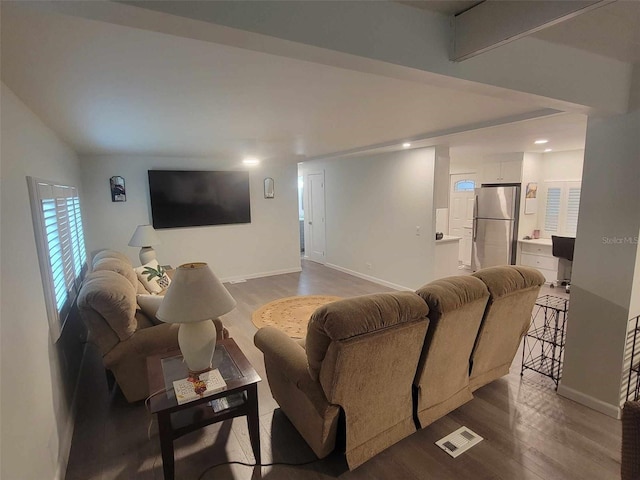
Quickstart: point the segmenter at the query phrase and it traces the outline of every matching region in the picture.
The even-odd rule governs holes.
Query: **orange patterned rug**
[[[318,307],[331,302],[342,299],[341,297],[329,296],[312,295],[310,296],[298,296],[279,299],[264,305],[252,313],[252,322],[258,328],[266,326],[274,326],[293,338],[302,338],[306,336],[307,325],[311,315]]]

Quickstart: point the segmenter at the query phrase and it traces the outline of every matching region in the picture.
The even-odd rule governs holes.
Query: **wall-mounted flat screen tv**
[[[245,171],[196,171],[148,170],[153,227],[157,229],[212,225],[251,223],[249,172]]]

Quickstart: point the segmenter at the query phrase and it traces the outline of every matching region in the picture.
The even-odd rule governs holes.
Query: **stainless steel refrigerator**
[[[480,269],[493,266],[515,264],[516,256],[517,236],[520,194],[520,186],[488,186],[475,189],[475,199],[472,238],[472,270],[476,271]]]

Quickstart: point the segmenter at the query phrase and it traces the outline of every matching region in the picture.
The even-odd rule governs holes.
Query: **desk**
[[[537,269],[545,276],[545,280],[550,283],[554,283],[557,281],[558,259],[553,256],[551,239],[535,239],[525,240],[519,240],[520,248],[520,258],[517,264],[521,265],[533,267]]]
[[[186,434],[214,423],[240,416],[247,416],[249,435],[256,463],[261,463],[259,428],[257,384],[261,380],[256,371],[241,351],[233,339],[229,338],[221,340],[217,343],[212,366],[219,369],[227,385],[227,389],[223,391],[179,406],[172,389],[154,396],[149,401],[151,414],[157,414],[164,475],[165,480],[174,480],[174,454],[173,441]],[[187,377],[188,371],[178,350],[166,354],[147,357],[148,380],[150,392],[162,391],[175,380]],[[230,396],[239,393],[242,400],[240,404],[216,413],[209,404],[212,400]]]

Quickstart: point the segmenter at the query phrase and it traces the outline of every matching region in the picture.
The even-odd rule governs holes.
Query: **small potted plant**
[[[157,269],[150,267],[145,267],[142,274],[147,275],[147,281],[151,281],[153,278],[158,277],[157,283],[161,288],[166,289],[169,285],[169,279],[166,274],[166,270],[160,265],[158,265]]]

